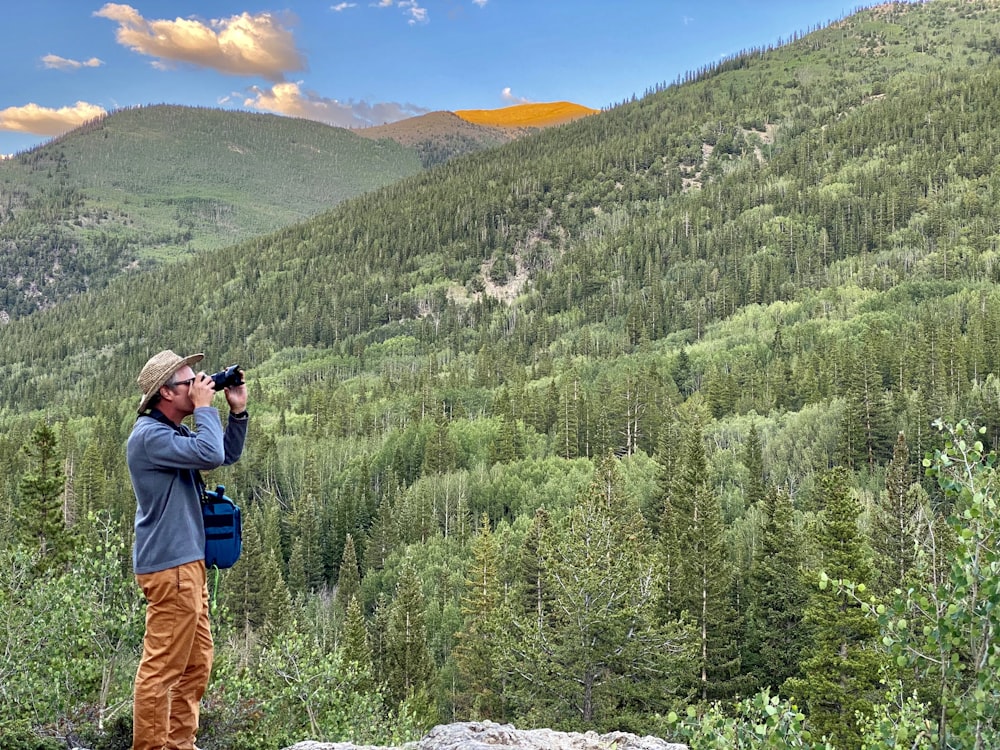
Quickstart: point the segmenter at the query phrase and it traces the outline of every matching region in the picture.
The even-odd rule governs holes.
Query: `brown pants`
[[[133,750],[192,750],[199,725],[199,705],[210,675],[213,657],[213,642],[209,621],[207,576],[203,560],[152,573],[136,575],[136,579],[147,601],[146,626],[142,656],[135,679],[133,726]]]

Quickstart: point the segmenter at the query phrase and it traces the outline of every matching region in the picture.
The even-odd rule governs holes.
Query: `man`
[[[134,571],[147,602],[145,639],[134,687],[133,750],[193,750],[199,723],[199,705],[210,675],[214,648],[208,615],[208,587],[204,560],[205,534],[200,503],[202,481],[199,472],[234,463],[241,455],[247,430],[247,392],[245,384],[224,389],[230,415],[224,432],[217,409],[211,406],[216,393],[211,377],[200,371],[196,376],[191,366],[203,360],[203,353],[182,357],[167,349],[150,358],[137,378],[142,394],[138,409],[139,417],[127,442],[127,463],[137,503],[133,557]],[[181,423],[189,414],[194,416],[195,432]]]

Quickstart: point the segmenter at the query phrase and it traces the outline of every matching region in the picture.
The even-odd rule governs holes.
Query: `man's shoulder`
[[[167,435],[174,433],[184,435],[191,434],[185,425],[172,426],[147,414],[143,414],[138,417],[134,424],[128,440],[141,439],[151,435],[156,435],[161,433]]]

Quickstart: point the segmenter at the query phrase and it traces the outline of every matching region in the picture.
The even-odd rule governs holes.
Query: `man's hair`
[[[157,407],[162,398],[158,389],[156,393],[150,397],[147,405],[147,409],[151,409]],[[176,385],[175,378],[177,373],[175,373],[169,377],[169,381],[165,383],[160,387],[172,387]]]

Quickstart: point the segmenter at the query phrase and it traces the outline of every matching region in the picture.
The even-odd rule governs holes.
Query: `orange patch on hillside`
[[[496,127],[547,127],[562,124],[596,113],[600,111],[569,102],[554,102],[552,103],[532,103],[491,110],[458,110],[453,113],[468,122],[480,125]]]

